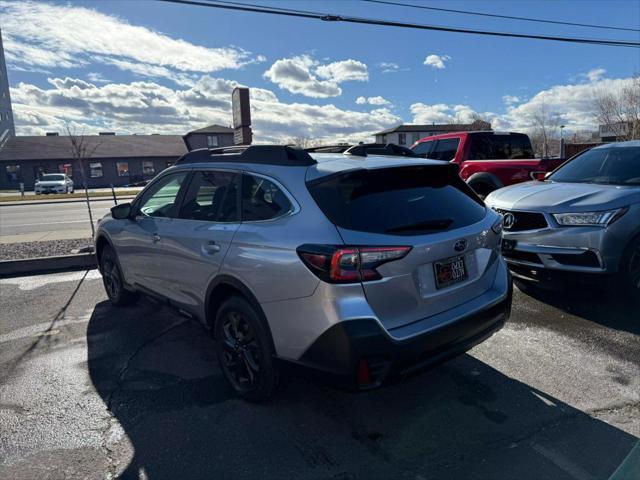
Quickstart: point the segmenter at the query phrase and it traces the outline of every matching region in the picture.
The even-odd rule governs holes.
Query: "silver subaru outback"
[[[227,380],[241,397],[254,401],[266,400],[275,389],[279,372],[308,372],[347,388],[367,389],[379,386],[384,380],[430,366],[465,351],[495,333],[509,316],[511,305],[511,279],[500,252],[502,219],[479,199],[459,177],[456,165],[444,162],[381,155],[313,153],[282,146],[253,146],[240,149],[203,149],[190,152],[152,181],[131,204],[119,204],[100,222],[96,237],[96,252],[108,297],[115,306],[130,303],[140,292],[160,299],[209,326],[216,342],[218,361]]]

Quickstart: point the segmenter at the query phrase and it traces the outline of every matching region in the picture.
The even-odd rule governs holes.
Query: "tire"
[[[640,302],[640,237],[635,237],[625,251],[621,265],[619,277],[619,284],[622,292],[628,297],[636,301]]]
[[[133,303],[137,300],[137,294],[126,289],[124,285],[122,274],[118,265],[117,258],[115,253],[111,246],[107,245],[104,248],[100,257],[100,261],[103,283],[110,302],[115,306],[124,306]]]
[[[482,200],[483,200],[492,192],[497,189],[487,183],[480,182],[470,185],[471,187]]]
[[[214,335],[216,346],[216,353],[220,367],[226,380],[239,397],[254,403],[262,403],[266,401],[273,395],[278,383],[278,375],[274,365],[273,356],[274,352],[269,332],[256,309],[247,301],[239,296],[233,296],[223,302],[217,313],[214,326]]]

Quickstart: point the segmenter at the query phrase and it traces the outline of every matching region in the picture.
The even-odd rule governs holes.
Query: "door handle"
[[[161,238],[157,233],[156,233],[152,235],[152,242],[155,243],[159,242]]]
[[[213,241],[210,241],[205,244],[202,246],[203,253],[208,254],[214,254],[220,251],[221,249],[220,245],[219,245]]]

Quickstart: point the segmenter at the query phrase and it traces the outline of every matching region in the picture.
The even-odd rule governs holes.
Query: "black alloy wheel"
[[[111,303],[116,306],[122,306],[131,303],[136,300],[136,295],[125,288],[121,273],[113,250],[110,246],[106,246],[101,255],[101,272],[106,293]]]
[[[260,373],[261,354],[253,329],[241,312],[229,311],[223,319],[222,329],[223,337],[221,341],[224,361],[222,366],[235,389],[240,392],[246,392],[255,388],[257,384]]]
[[[218,310],[214,327],[214,333],[218,361],[224,376],[234,390],[240,397],[253,402],[264,402],[272,395],[277,384],[278,378],[273,361],[273,348],[268,328],[254,307],[242,297],[234,296],[225,301]]]

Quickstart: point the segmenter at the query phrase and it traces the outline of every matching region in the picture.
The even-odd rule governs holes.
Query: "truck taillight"
[[[354,246],[306,245],[299,246],[297,250],[300,257],[310,270],[321,279],[330,283],[353,283],[363,281],[376,280],[382,278],[376,268],[385,263],[403,258],[412,248],[408,246],[386,246],[382,247]]]

